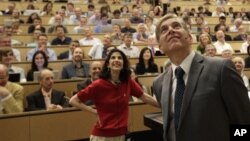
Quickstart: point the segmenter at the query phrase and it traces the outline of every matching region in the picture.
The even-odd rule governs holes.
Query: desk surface
[[[152,129],[153,130],[154,130],[160,133],[163,133],[163,122],[162,113],[151,113],[149,114],[145,114],[144,117],[144,125]]]

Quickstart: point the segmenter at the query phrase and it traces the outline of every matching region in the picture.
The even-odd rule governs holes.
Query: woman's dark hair
[[[139,57],[139,64],[143,65],[144,66],[145,66],[144,61],[143,55],[148,49],[151,55],[150,59],[148,61],[149,66],[151,66],[154,62],[152,51],[147,47],[144,47],[141,51]]]
[[[46,14],[48,14],[48,10],[47,12],[48,8],[48,5],[51,5],[53,8],[53,3],[50,1],[49,1],[44,5],[43,10],[44,12],[45,10]]]
[[[41,54],[43,56],[44,60],[43,68],[47,68],[48,66],[48,60],[47,56],[44,52],[39,50],[40,51],[35,52],[35,54],[34,54],[32,59],[31,70],[34,71],[38,71],[37,65],[35,63],[35,57],[39,54]]]
[[[36,18],[37,19],[41,20],[40,16],[36,13],[32,13],[27,19],[26,23],[29,24],[33,24],[33,22]],[[33,15],[36,15],[37,17],[33,19],[32,18]]]
[[[250,45],[248,45],[247,50],[248,55],[250,56]]]
[[[121,71],[119,76],[119,80],[122,82],[125,82],[129,80],[130,78],[130,65],[128,60],[125,54],[121,51],[117,49],[112,49],[114,50],[111,50],[106,59],[103,66],[100,76],[100,78],[107,80],[111,78],[110,69],[108,66],[111,56],[113,53],[117,52],[121,54],[123,61],[123,67]]]

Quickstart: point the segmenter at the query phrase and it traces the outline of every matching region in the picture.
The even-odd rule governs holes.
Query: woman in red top
[[[79,92],[74,96],[70,100],[70,104],[83,110],[87,110],[93,113],[97,113],[98,117],[98,121],[94,127],[91,134],[90,139],[92,141],[101,141],[99,140],[108,141],[124,141],[127,130],[128,122],[128,113],[129,99],[131,95],[137,97],[143,101],[154,106],[159,107],[158,103],[150,96],[146,94],[144,94],[141,88],[135,81],[130,78],[130,70],[129,63],[127,58],[123,52],[117,49],[113,49],[108,55],[107,59],[105,61],[100,77],[87,87]],[[92,100],[97,108],[95,109],[84,104],[86,100]]]

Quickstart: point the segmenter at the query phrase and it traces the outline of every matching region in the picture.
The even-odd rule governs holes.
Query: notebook
[[[20,73],[9,73],[9,81],[14,82],[20,82],[20,77],[21,77]]]
[[[54,74],[54,80],[59,80],[60,78],[60,74],[58,70],[54,70],[52,71]],[[36,71],[34,72],[33,73],[33,81],[38,81],[38,77],[40,73],[40,71]]]

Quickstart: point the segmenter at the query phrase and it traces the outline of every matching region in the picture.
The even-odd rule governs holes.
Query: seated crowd
[[[5,24],[1,30],[0,45],[0,56],[0,114],[5,114],[25,111],[63,109],[70,106],[65,92],[54,89],[54,81],[56,78],[54,71],[60,72],[60,79],[84,78],[83,81],[77,84],[77,90],[72,90],[72,92],[77,92],[89,85],[98,78],[103,65],[103,61],[112,49],[119,49],[129,58],[136,58],[137,62],[131,65],[131,77],[140,85],[144,92],[148,92],[148,88],[139,82],[136,75],[141,75],[156,74],[161,72],[159,68],[163,66],[164,62],[157,64],[154,60],[156,56],[164,56],[157,44],[155,34],[157,20],[156,16],[160,17],[164,15],[161,5],[151,5],[148,12],[142,9],[142,3],[133,6],[133,9],[123,6],[119,9],[111,11],[109,5],[105,5],[98,9],[93,4],[89,4],[87,11],[83,11],[80,7],[75,7],[74,3],[67,3],[67,6],[62,6],[61,9],[53,9],[53,3],[47,2],[40,13],[33,13],[28,16],[27,21],[21,19],[21,12],[15,8],[15,3],[10,2],[10,6],[0,14],[8,15],[12,22],[11,25]],[[235,65],[237,72],[241,75],[246,87],[249,89],[249,79],[244,73],[244,68],[250,68],[250,34],[242,23],[247,21],[248,15],[231,17],[234,21],[231,27],[227,26],[225,20],[231,15],[225,11],[219,14],[215,12],[209,16],[218,16],[219,22],[214,28],[214,36],[211,32],[205,17],[207,11],[202,11],[199,6],[197,13],[188,9],[181,13],[174,11],[178,16],[182,16],[183,20],[189,25],[190,31],[193,41],[197,45],[196,52],[209,57],[214,57],[218,55],[226,59],[231,59]],[[21,85],[28,81],[38,81],[40,88],[31,94],[25,94]],[[249,57],[245,58],[238,57],[233,57],[238,54],[230,44],[230,41],[241,41],[240,53],[248,53]],[[64,61],[66,60],[70,61],[63,66],[62,70],[55,70],[58,68],[50,68],[50,61]],[[19,41],[12,37],[26,33],[31,36],[33,42]],[[30,62],[28,71],[26,71],[14,62]],[[53,46],[65,46],[66,50],[58,52],[53,49]],[[47,30],[45,24],[42,24],[44,16],[50,16]],[[19,50],[19,46],[30,48],[25,54],[21,54]],[[21,24],[28,24],[27,32],[19,30]],[[81,35],[81,39],[75,39],[66,33],[72,33]],[[9,79],[14,74],[18,74],[18,81],[12,82]],[[234,38],[228,35],[229,31],[238,33]],[[95,60],[90,64],[85,61],[86,57]],[[85,52],[81,47],[90,46],[89,52]],[[102,39],[94,35],[103,32]],[[74,27],[71,32],[68,27],[73,25]],[[54,34],[53,39],[49,39],[50,34]],[[20,56],[25,56],[26,60],[22,60]],[[195,17],[195,21],[191,21],[191,17]],[[144,45],[141,49],[136,45]],[[136,101],[132,96],[131,100]],[[131,14],[126,19],[127,14]],[[218,12],[222,9],[217,8]],[[87,102],[89,105],[94,103]],[[17,25],[14,24],[18,21]],[[15,82],[21,82],[20,84]]]

